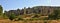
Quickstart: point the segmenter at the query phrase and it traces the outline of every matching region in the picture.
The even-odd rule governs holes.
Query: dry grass
[[[60,21],[56,20],[49,20],[48,23],[60,23]]]
[[[7,19],[2,19],[1,21],[0,19],[0,23],[44,23],[44,21],[43,20],[39,20],[31,21],[11,21]],[[60,23],[60,21],[52,20],[50,20],[46,23]]]

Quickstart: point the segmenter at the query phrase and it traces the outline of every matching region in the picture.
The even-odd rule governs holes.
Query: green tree
[[[58,19],[60,19],[60,10],[58,10],[57,20]]]
[[[12,13],[9,18],[11,20],[15,19],[15,15],[16,14]]]
[[[58,10],[54,10],[54,13],[48,16],[50,17],[47,18],[54,20],[56,20],[58,16],[59,13]]]
[[[8,18],[7,15],[7,11],[4,11],[3,16],[3,18],[7,19]]]
[[[3,13],[3,9],[1,5],[0,6],[0,15],[4,14]]]

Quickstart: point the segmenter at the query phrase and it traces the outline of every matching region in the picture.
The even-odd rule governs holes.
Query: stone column
[[[26,14],[26,7],[24,7],[24,14]]]

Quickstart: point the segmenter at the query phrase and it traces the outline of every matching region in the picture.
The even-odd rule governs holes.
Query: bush
[[[18,20],[24,20],[22,18],[18,18]]]
[[[48,20],[48,17],[46,17],[42,20]]]
[[[39,16],[37,14],[33,17],[31,18],[39,18]]]
[[[39,18],[31,18],[30,21],[37,20],[39,20]]]
[[[21,18],[17,18],[19,19],[15,19],[15,21],[24,20]]]
[[[42,17],[40,18],[38,19],[40,20],[48,20],[48,17]]]
[[[12,13],[9,17],[10,21],[11,20],[15,19],[15,15],[13,14]]]

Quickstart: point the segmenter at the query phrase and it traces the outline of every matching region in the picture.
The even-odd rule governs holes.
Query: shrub
[[[15,15],[13,14],[12,13],[9,17],[10,21],[11,20],[15,19]]]
[[[48,20],[48,17],[46,17],[42,20]]]
[[[18,18],[18,20],[24,20],[22,18]]]
[[[39,18],[39,16],[37,14],[33,17],[31,18]]]

